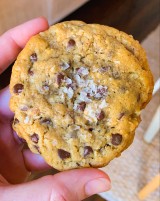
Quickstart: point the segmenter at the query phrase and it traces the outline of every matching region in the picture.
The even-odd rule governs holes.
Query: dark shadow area
[[[160,21],[160,5],[159,0],[92,0],[62,20],[60,21],[73,20],[81,20],[87,23],[95,23],[102,24],[115,27],[116,28],[134,36],[134,38],[140,41],[141,42],[150,32],[156,28]]]

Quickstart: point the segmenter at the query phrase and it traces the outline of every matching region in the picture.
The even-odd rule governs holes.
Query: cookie
[[[150,100],[153,88],[153,79],[147,61],[145,52],[138,42],[133,39],[133,37],[110,27],[96,24],[86,24],[80,21],[68,21],[51,26],[48,30],[32,37],[19,55],[13,67],[10,85],[11,98],[10,103],[10,108],[15,114],[13,125],[14,129],[21,138],[25,139],[29,147],[34,153],[41,154],[48,164],[59,170],[64,170],[85,167],[101,167],[106,165],[114,158],[119,156],[133,141],[135,130],[140,121],[140,115],[141,111]]]

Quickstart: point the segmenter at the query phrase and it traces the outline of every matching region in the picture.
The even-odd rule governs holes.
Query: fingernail
[[[85,189],[86,195],[91,196],[91,195],[106,191],[110,190],[111,186],[111,185],[110,181],[104,178],[97,178],[99,179],[95,179],[90,181],[85,185]]]

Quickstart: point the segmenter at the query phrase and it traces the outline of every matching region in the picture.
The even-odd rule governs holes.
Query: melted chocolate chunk
[[[58,156],[63,160],[69,158],[70,158],[71,154],[70,156],[70,153],[62,149],[58,149]]]
[[[30,56],[30,61],[33,63],[37,61],[37,55],[38,54],[34,53]]]
[[[64,75],[60,73],[57,75],[57,83],[59,86],[64,78]]]
[[[77,107],[78,110],[84,111],[86,106],[86,103],[84,102],[80,102]]]
[[[70,39],[68,42],[68,47],[67,45],[68,48],[73,47],[77,44],[76,43],[73,39]]]
[[[116,146],[119,146],[117,145],[121,144],[122,140],[122,135],[118,133],[114,134],[112,134],[112,136],[111,143]]]
[[[92,128],[87,129],[91,132],[95,129]]]
[[[18,95],[19,94],[23,91],[24,87],[22,84],[16,84],[15,86],[14,84],[13,91],[14,93]]]
[[[97,114],[97,118],[99,121],[104,119],[105,117],[105,115],[103,111],[101,111],[101,112]]]
[[[93,153],[93,151],[92,147],[88,146],[85,146],[84,149],[84,157],[92,153]]]
[[[19,120],[16,118],[15,117],[13,124],[14,122],[14,126],[15,125],[19,123]]]
[[[37,143],[38,143],[39,138],[38,134],[34,133],[34,134],[30,136],[32,141],[32,142]]]

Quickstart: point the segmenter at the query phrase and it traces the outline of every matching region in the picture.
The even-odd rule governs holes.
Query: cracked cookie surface
[[[153,80],[144,51],[137,41],[126,34],[110,27],[93,24],[86,24],[80,21],[70,21],[57,24],[51,27],[46,31],[32,37],[19,55],[13,67],[10,85],[11,96],[10,105],[11,110],[15,113],[13,127],[20,137],[26,140],[30,149],[35,153],[41,154],[48,164],[59,170],[63,170],[84,167],[101,167],[107,164],[114,158],[118,156],[132,143],[134,136],[134,132],[140,121],[140,112],[150,100],[153,87]]]

